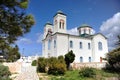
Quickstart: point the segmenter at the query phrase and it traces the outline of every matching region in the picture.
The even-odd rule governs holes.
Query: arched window
[[[82,49],[82,42],[80,42],[80,49]]]
[[[88,45],[88,49],[91,49],[91,46],[89,42]]]
[[[91,34],[91,29],[89,29],[89,34]]]
[[[81,30],[79,30],[79,34],[81,34]]]
[[[48,43],[48,50],[50,50],[51,42],[49,38]]]
[[[56,48],[56,40],[54,40],[54,48]]]
[[[86,29],[84,29],[84,34],[86,34]]]
[[[80,62],[83,62],[83,57],[80,57]]]
[[[64,29],[64,20],[60,19],[59,27],[60,29]]]
[[[60,20],[59,27],[61,30],[62,23]]]
[[[64,21],[62,24],[62,28],[64,29]]]
[[[91,57],[89,57],[89,62],[91,62]]]
[[[50,57],[50,53],[48,53],[48,59]]]
[[[43,43],[43,50],[45,50],[45,43]]]
[[[70,48],[73,48],[73,41],[70,41]]]
[[[98,42],[98,50],[102,50],[102,42]]]

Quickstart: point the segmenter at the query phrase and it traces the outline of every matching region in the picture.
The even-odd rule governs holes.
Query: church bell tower
[[[62,11],[58,11],[55,15],[54,18],[54,33],[58,32],[62,33],[66,33],[66,13],[65,15]]]

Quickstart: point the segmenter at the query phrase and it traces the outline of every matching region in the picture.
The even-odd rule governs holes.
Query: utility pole
[[[23,47],[22,58],[24,57],[24,49]]]

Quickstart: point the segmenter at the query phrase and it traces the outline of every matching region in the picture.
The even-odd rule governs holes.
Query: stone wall
[[[73,69],[80,69],[86,67],[90,67],[100,69],[105,67],[106,63],[107,62],[92,62],[90,63],[72,63],[71,66]]]
[[[16,62],[12,63],[4,63],[2,64],[9,67],[9,71],[12,73],[20,73],[21,71],[22,63],[20,62]]]

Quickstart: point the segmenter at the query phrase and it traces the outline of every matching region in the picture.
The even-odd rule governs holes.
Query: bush
[[[45,58],[40,57],[42,58],[38,58],[38,62],[37,69],[38,72],[47,72],[48,74],[57,75],[61,75],[65,74],[66,69],[66,65],[64,59],[64,57],[62,56],[57,57],[59,58],[54,57],[48,58],[49,59]]]
[[[11,74],[8,67],[1,64],[0,65],[0,80],[11,80],[9,77]]]
[[[45,68],[47,64],[47,62],[45,58],[41,57],[39,59],[38,57],[38,62],[37,71],[40,72],[45,72]]]
[[[37,64],[37,60],[33,60],[31,65],[34,66],[38,65]]]
[[[72,50],[70,51],[66,54],[65,55],[65,60],[67,67],[66,65],[67,69],[69,69],[70,65],[70,63],[72,63],[74,61],[75,57],[75,55]]]
[[[96,75],[95,70],[94,68],[90,68],[86,67],[87,68],[82,68],[80,72],[79,73],[80,76],[83,77],[94,77],[92,76]]]
[[[66,70],[66,66],[63,56],[59,56],[58,58],[53,57],[49,58],[48,62],[49,60],[49,66],[48,64],[49,67],[48,74],[57,75],[64,75]]]
[[[120,72],[120,47],[108,53],[107,56],[106,61],[107,59],[108,63],[106,66],[106,69],[112,71]]]

